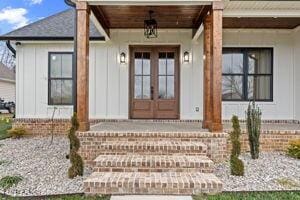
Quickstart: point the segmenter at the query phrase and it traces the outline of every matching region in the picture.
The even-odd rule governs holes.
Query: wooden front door
[[[179,46],[132,46],[130,49],[131,56],[130,71],[130,117],[134,119],[179,119]]]

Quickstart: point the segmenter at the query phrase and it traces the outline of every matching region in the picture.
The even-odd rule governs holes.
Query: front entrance
[[[130,46],[130,52],[131,56],[130,63],[130,114],[132,119],[179,119],[179,46]]]

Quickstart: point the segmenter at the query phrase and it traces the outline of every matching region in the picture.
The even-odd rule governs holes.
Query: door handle
[[[155,87],[151,86],[151,100],[153,100],[154,92],[154,88]]]

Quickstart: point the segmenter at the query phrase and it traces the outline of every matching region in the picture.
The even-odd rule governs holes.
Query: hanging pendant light
[[[154,12],[155,11],[150,10],[149,13],[149,18],[148,20],[144,20],[144,33],[145,37],[149,39],[150,38],[156,38],[158,37],[157,28],[157,24],[156,20],[152,18],[152,16]]]

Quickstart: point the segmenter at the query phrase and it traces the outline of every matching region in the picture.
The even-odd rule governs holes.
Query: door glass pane
[[[151,85],[150,76],[143,76],[143,99],[150,99],[151,97],[151,91],[150,93]]]
[[[174,80],[174,76],[168,76],[167,79],[167,98],[169,99],[173,99],[175,97],[174,92],[175,94],[174,89],[174,84],[175,86]]]
[[[259,50],[252,50],[248,52],[249,73],[250,74],[271,74],[272,62],[272,51],[269,49],[261,49]]]
[[[159,53],[159,75],[165,75],[167,70],[167,64],[166,57],[166,53]]]
[[[235,75],[236,76],[229,76],[231,75],[225,76],[223,74],[222,81],[222,96],[223,100],[239,100],[243,99],[243,76],[239,76]]]
[[[166,76],[159,76],[159,94],[158,98],[161,99],[165,99],[167,97],[166,84]]]
[[[72,78],[72,54],[63,54],[61,55],[62,63],[62,74],[61,74],[63,78]]]
[[[168,53],[167,56],[168,54],[167,63],[167,75],[174,75],[175,62],[174,57],[174,53]]]
[[[150,61],[150,53],[143,53],[143,75],[150,75],[151,70]]]
[[[249,100],[253,100],[254,92],[255,92],[255,99],[258,100],[271,100],[271,76],[256,76],[256,78],[254,80],[254,76],[249,76],[248,79],[248,98]],[[255,82],[253,81],[255,80]],[[254,90],[255,87],[255,91]]]
[[[50,60],[50,67],[51,73],[50,71],[51,78],[60,78],[62,73],[61,72],[61,66],[62,60],[61,55],[57,54],[52,54]]]
[[[223,68],[223,73],[230,74],[239,74],[243,73],[243,54],[239,52],[232,52],[224,50],[222,62],[223,62],[222,70]]]
[[[143,62],[142,57],[142,53],[135,53],[135,75],[141,75],[142,73],[142,69],[143,65],[142,64]]]
[[[134,97],[137,99],[141,99],[142,97],[142,76],[135,76],[135,92]]]

